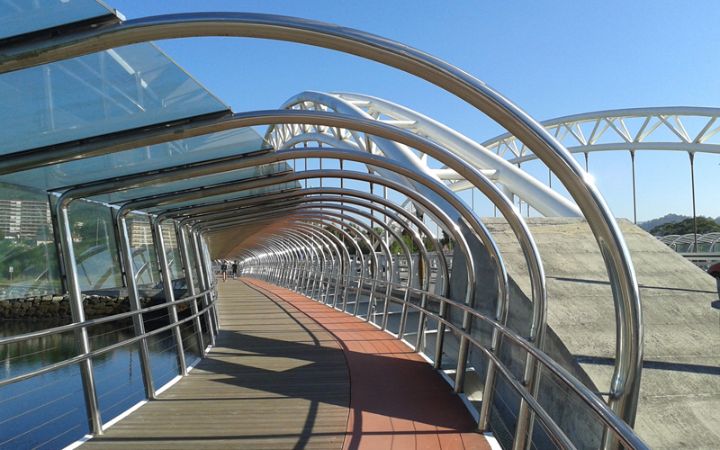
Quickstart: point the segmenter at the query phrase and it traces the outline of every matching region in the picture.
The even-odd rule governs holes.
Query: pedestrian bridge
[[[688,152],[692,171],[696,153],[718,154],[718,108],[656,108],[588,113],[540,123],[480,79],[422,51],[365,32],[299,18],[243,13],[190,13],[127,20],[100,2],[17,2],[0,16],[0,299],[2,376],[0,380],[0,448],[341,448],[345,449],[458,448],[643,448],[713,447],[720,401],[716,292],[713,279],[629,222],[618,223],[588,172],[587,154],[594,151],[630,151],[635,181],[634,152],[654,149]],[[233,111],[158,49],[152,41],[207,36],[273,39],[340,51],[402,71],[475,108],[509,132],[481,144],[427,116],[392,102],[366,94],[305,91],[262,111]],[[548,170],[548,184],[522,170],[522,162],[540,160]],[[498,218],[482,217],[475,208],[475,194],[490,202]],[[239,279],[217,270],[228,263],[236,265]],[[682,121],[701,125],[691,136]],[[585,169],[572,154],[585,153]]]
[[[204,359],[185,377],[159,396],[84,445],[91,448],[237,448],[410,449],[421,448],[490,449],[484,437],[478,433],[473,418],[440,375],[409,347],[364,321],[285,289],[254,280],[230,280],[218,286],[218,312],[220,329],[215,344]]]

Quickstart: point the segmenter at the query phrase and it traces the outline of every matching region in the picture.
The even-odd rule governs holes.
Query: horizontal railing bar
[[[186,303],[212,292],[209,289],[198,294],[173,301],[151,306],[134,311],[130,311],[100,318],[87,320],[83,322],[78,322],[28,333],[0,338],[0,345],[5,345],[20,342],[27,340],[61,333],[74,330],[74,329],[92,326],[115,321],[141,314],[158,310],[171,306]]]
[[[205,307],[196,313],[176,322],[145,333],[105,347],[52,364],[43,367],[27,373],[22,374],[6,379],[0,380],[0,387],[29,379],[39,375],[63,368],[106,353],[149,337],[180,326],[182,324],[201,316],[210,310],[215,305],[215,299]]]
[[[503,325],[475,310],[472,307],[424,290],[385,280],[368,278],[350,275],[342,277],[371,284],[375,283],[376,288],[390,286],[400,291],[406,290],[458,309],[479,319],[495,328],[511,341],[533,356],[546,368],[577,395],[618,438],[623,445],[633,448],[647,448],[646,444],[637,436],[630,426],[614,414],[600,397],[575,378],[572,374],[541,350],[535,347],[524,338]],[[512,384],[514,389],[525,399],[549,431],[558,425],[546,415],[545,419],[550,420],[551,424],[545,422],[540,411],[544,411],[537,401],[525,387],[512,375],[504,364],[489,350],[473,336],[460,328],[449,320],[441,317],[436,312],[393,296],[393,300],[408,306],[451,328],[458,335],[465,338],[474,346],[490,358],[500,369],[504,377]],[[325,285],[333,280],[337,281],[337,277],[330,275],[326,276],[319,272],[325,280],[321,280],[320,284]],[[566,445],[562,436],[566,437],[560,428],[561,442],[555,443]],[[300,269],[307,275],[318,273]],[[383,292],[379,291],[375,293],[386,297]],[[569,440],[571,449],[573,445]]]

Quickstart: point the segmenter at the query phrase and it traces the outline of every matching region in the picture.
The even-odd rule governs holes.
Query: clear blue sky
[[[717,0],[669,1],[502,1],[297,1],[240,1],[236,0],[170,1],[106,0],[129,18],[177,12],[204,11],[246,11],[288,15],[332,22],[389,37],[438,56],[485,81],[539,120],[588,111],[645,106],[720,106],[720,4]],[[294,44],[234,38],[206,38],[160,42],[160,47],[236,111],[274,108],[293,95],[304,90],[360,92],[385,98],[423,112],[482,142],[503,131],[495,124],[446,93],[408,75],[350,56]],[[638,156],[639,220],[646,220],[671,212],[691,214],[687,154],[672,155],[652,153]],[[591,155],[591,170],[617,216],[631,217],[629,156],[625,153],[616,155]],[[698,214],[720,217],[720,202],[717,198],[720,155],[700,156],[697,163]]]

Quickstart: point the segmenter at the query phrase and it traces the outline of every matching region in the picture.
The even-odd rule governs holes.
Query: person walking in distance
[[[233,279],[237,279],[238,266],[238,262],[239,261],[235,260],[232,265],[232,275]]]
[[[224,283],[227,279],[227,271],[228,267],[227,265],[227,261],[223,260],[220,267],[222,275],[223,281]]]

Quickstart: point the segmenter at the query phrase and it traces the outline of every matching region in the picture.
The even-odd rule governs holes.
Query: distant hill
[[[670,213],[662,217],[639,223],[638,226],[639,226],[646,231],[650,232],[654,228],[670,223],[675,223],[680,222],[691,217],[687,216]]]
[[[650,234],[657,236],[676,235],[681,235],[693,233],[694,227],[695,225],[692,218],[688,218],[679,222],[671,223],[666,223],[655,227],[650,230]],[[720,232],[720,225],[713,218],[699,216],[696,218],[697,234],[704,234],[714,232]]]

